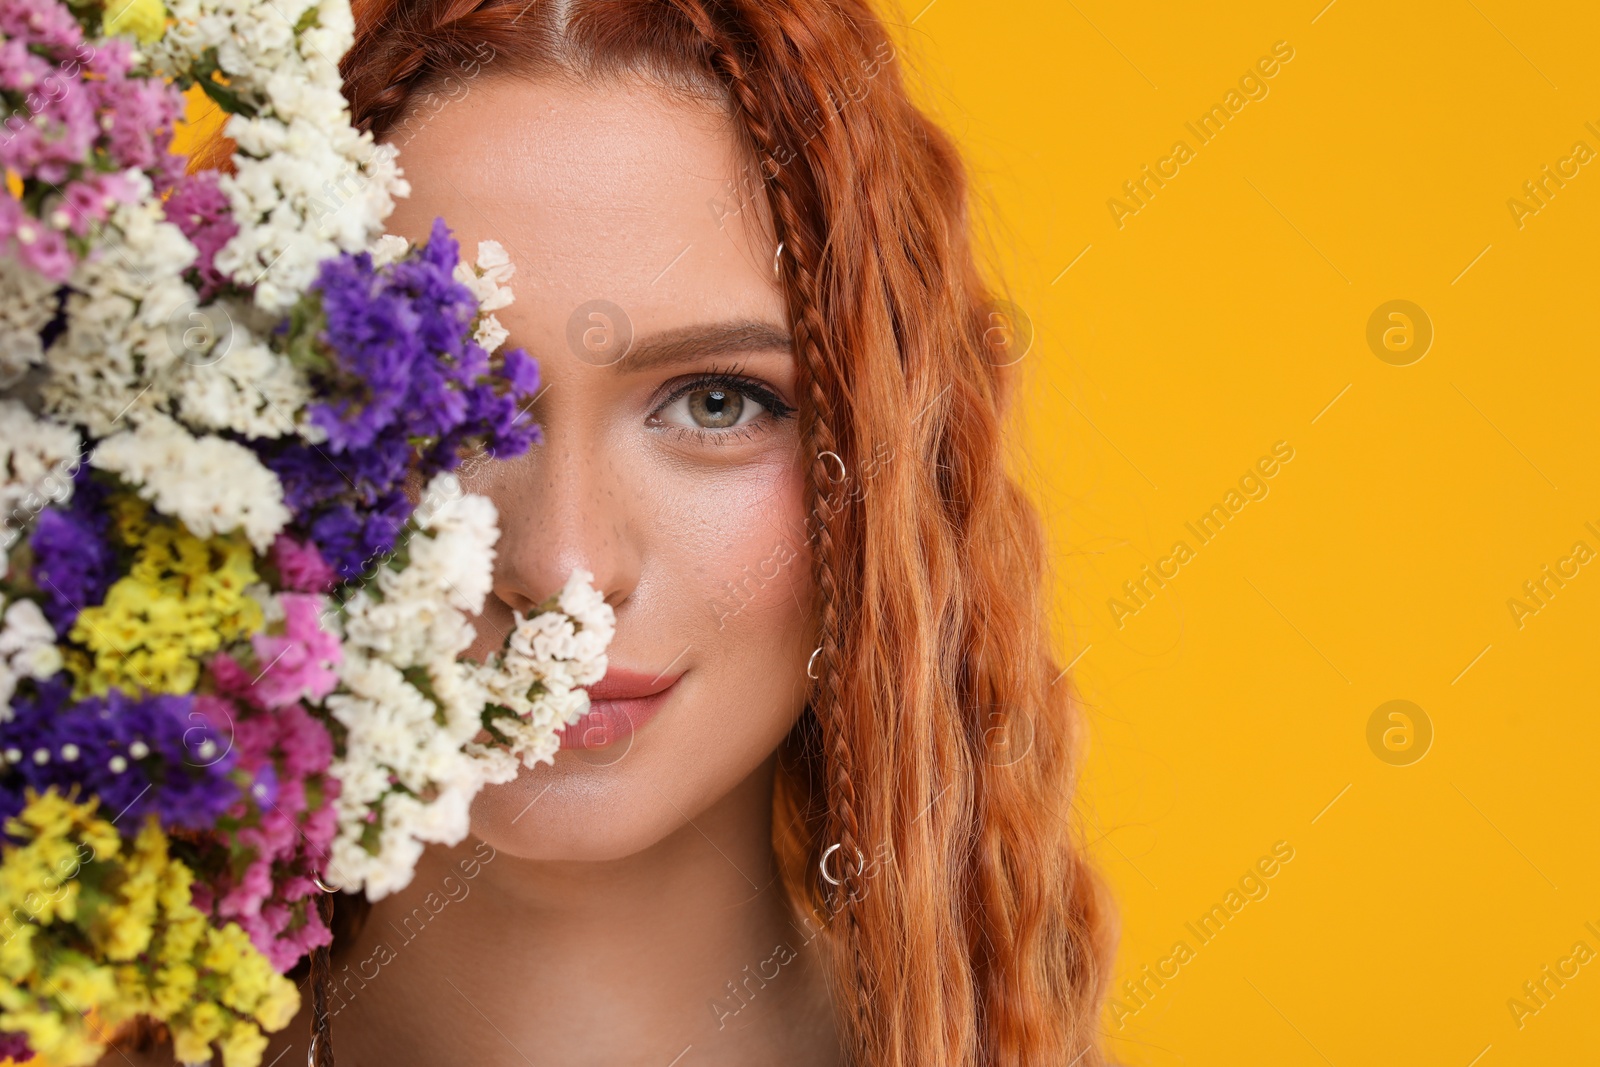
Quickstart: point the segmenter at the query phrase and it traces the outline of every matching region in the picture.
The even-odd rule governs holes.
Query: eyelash
[[[707,389],[722,388],[739,393],[759,403],[767,416],[776,421],[790,418],[796,409],[782,401],[770,388],[760,382],[741,374],[742,364],[727,368],[714,367],[685,381],[654,407],[650,418],[657,418],[665,408],[687,395]],[[720,444],[730,443],[734,440],[745,440],[768,429],[759,419],[746,425],[720,429],[695,428],[663,424],[660,428],[672,432],[681,439]]]

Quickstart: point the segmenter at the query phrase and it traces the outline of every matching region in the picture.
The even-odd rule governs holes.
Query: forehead
[[[390,220],[390,231],[421,239],[436,215],[446,218],[469,257],[478,240],[498,239],[513,257],[518,305],[531,301],[552,312],[602,298],[619,304],[635,318],[679,320],[685,311],[718,316],[781,309],[772,263],[775,239],[730,116],[721,105],[684,98],[643,81],[607,79],[591,85],[505,76],[473,79],[454,98],[423,99],[391,136],[412,192]]]

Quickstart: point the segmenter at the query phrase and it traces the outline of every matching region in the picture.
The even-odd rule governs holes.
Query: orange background
[[[1080,811],[1124,916],[1115,1005],[1104,1021],[1116,1056],[1129,1065],[1540,1065],[1593,1062],[1600,1039],[1600,862],[1596,855],[1600,561],[1576,562],[1575,541],[1600,554],[1600,476],[1592,409],[1600,388],[1594,331],[1600,162],[1572,163],[1574,142],[1600,153],[1599,11],[1591,4],[1520,5],[1504,0],[1199,5],[905,0],[900,34],[928,101],[967,146],[1013,297],[1035,328],[1016,462],[1046,510],[1056,539],[1062,650],[1087,709],[1092,742]],[[1280,440],[1295,451],[1207,544],[1187,530]],[[1294,52],[1207,144],[1187,129],[1282,40]],[[1428,351],[1368,345],[1368,318],[1389,300],[1412,301],[1434,328]],[[1191,930],[1278,841],[1294,851],[1205,944]],[[1130,615],[1107,606],[1182,539],[1194,553]],[[1183,139],[1194,154],[1133,213],[1107,207]],[[1548,565],[1576,572],[1532,613],[1507,606]],[[1566,160],[1570,174],[1536,212],[1522,185]],[[1368,721],[1390,700],[1412,702],[1411,727],[1386,717],[1369,745]],[[1550,966],[1572,975],[1536,1003],[1523,988]],[[1149,965],[1172,976],[1134,1000],[1123,988]],[[1193,955],[1166,964],[1181,939]]]

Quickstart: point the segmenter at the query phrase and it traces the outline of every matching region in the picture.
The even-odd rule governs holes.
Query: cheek
[[[683,570],[706,603],[709,628],[705,647],[742,658],[762,648],[775,655],[794,651],[785,647],[804,640],[804,624],[809,617],[812,597],[810,526],[802,505],[803,487],[798,473],[774,469],[760,491],[738,501],[722,500],[711,506],[719,513],[715,529],[702,545],[684,545],[693,555],[683,561]]]

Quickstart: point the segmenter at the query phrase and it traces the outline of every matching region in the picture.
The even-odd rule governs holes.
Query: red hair
[[[821,640],[808,707],[782,750],[772,835],[788,895],[819,924],[851,1062],[877,1066],[1103,1064],[1096,1033],[1116,935],[1104,887],[1086,860],[1070,814],[1081,750],[1078,719],[1049,638],[1046,543],[1036,510],[1005,470],[1002,427],[1016,370],[972,251],[965,170],[951,139],[909,101],[886,31],[864,0],[356,0],[356,43],[341,65],[356,125],[393,141],[422,96],[465,74],[596,76],[642,74],[672,89],[719,98],[731,113],[782,245],[781,272],[800,369],[801,431],[811,460],[807,493]],[[837,844],[828,868],[845,876],[833,897],[818,877],[818,862]],[[319,1053],[330,1064],[326,1018],[318,1011]]]

